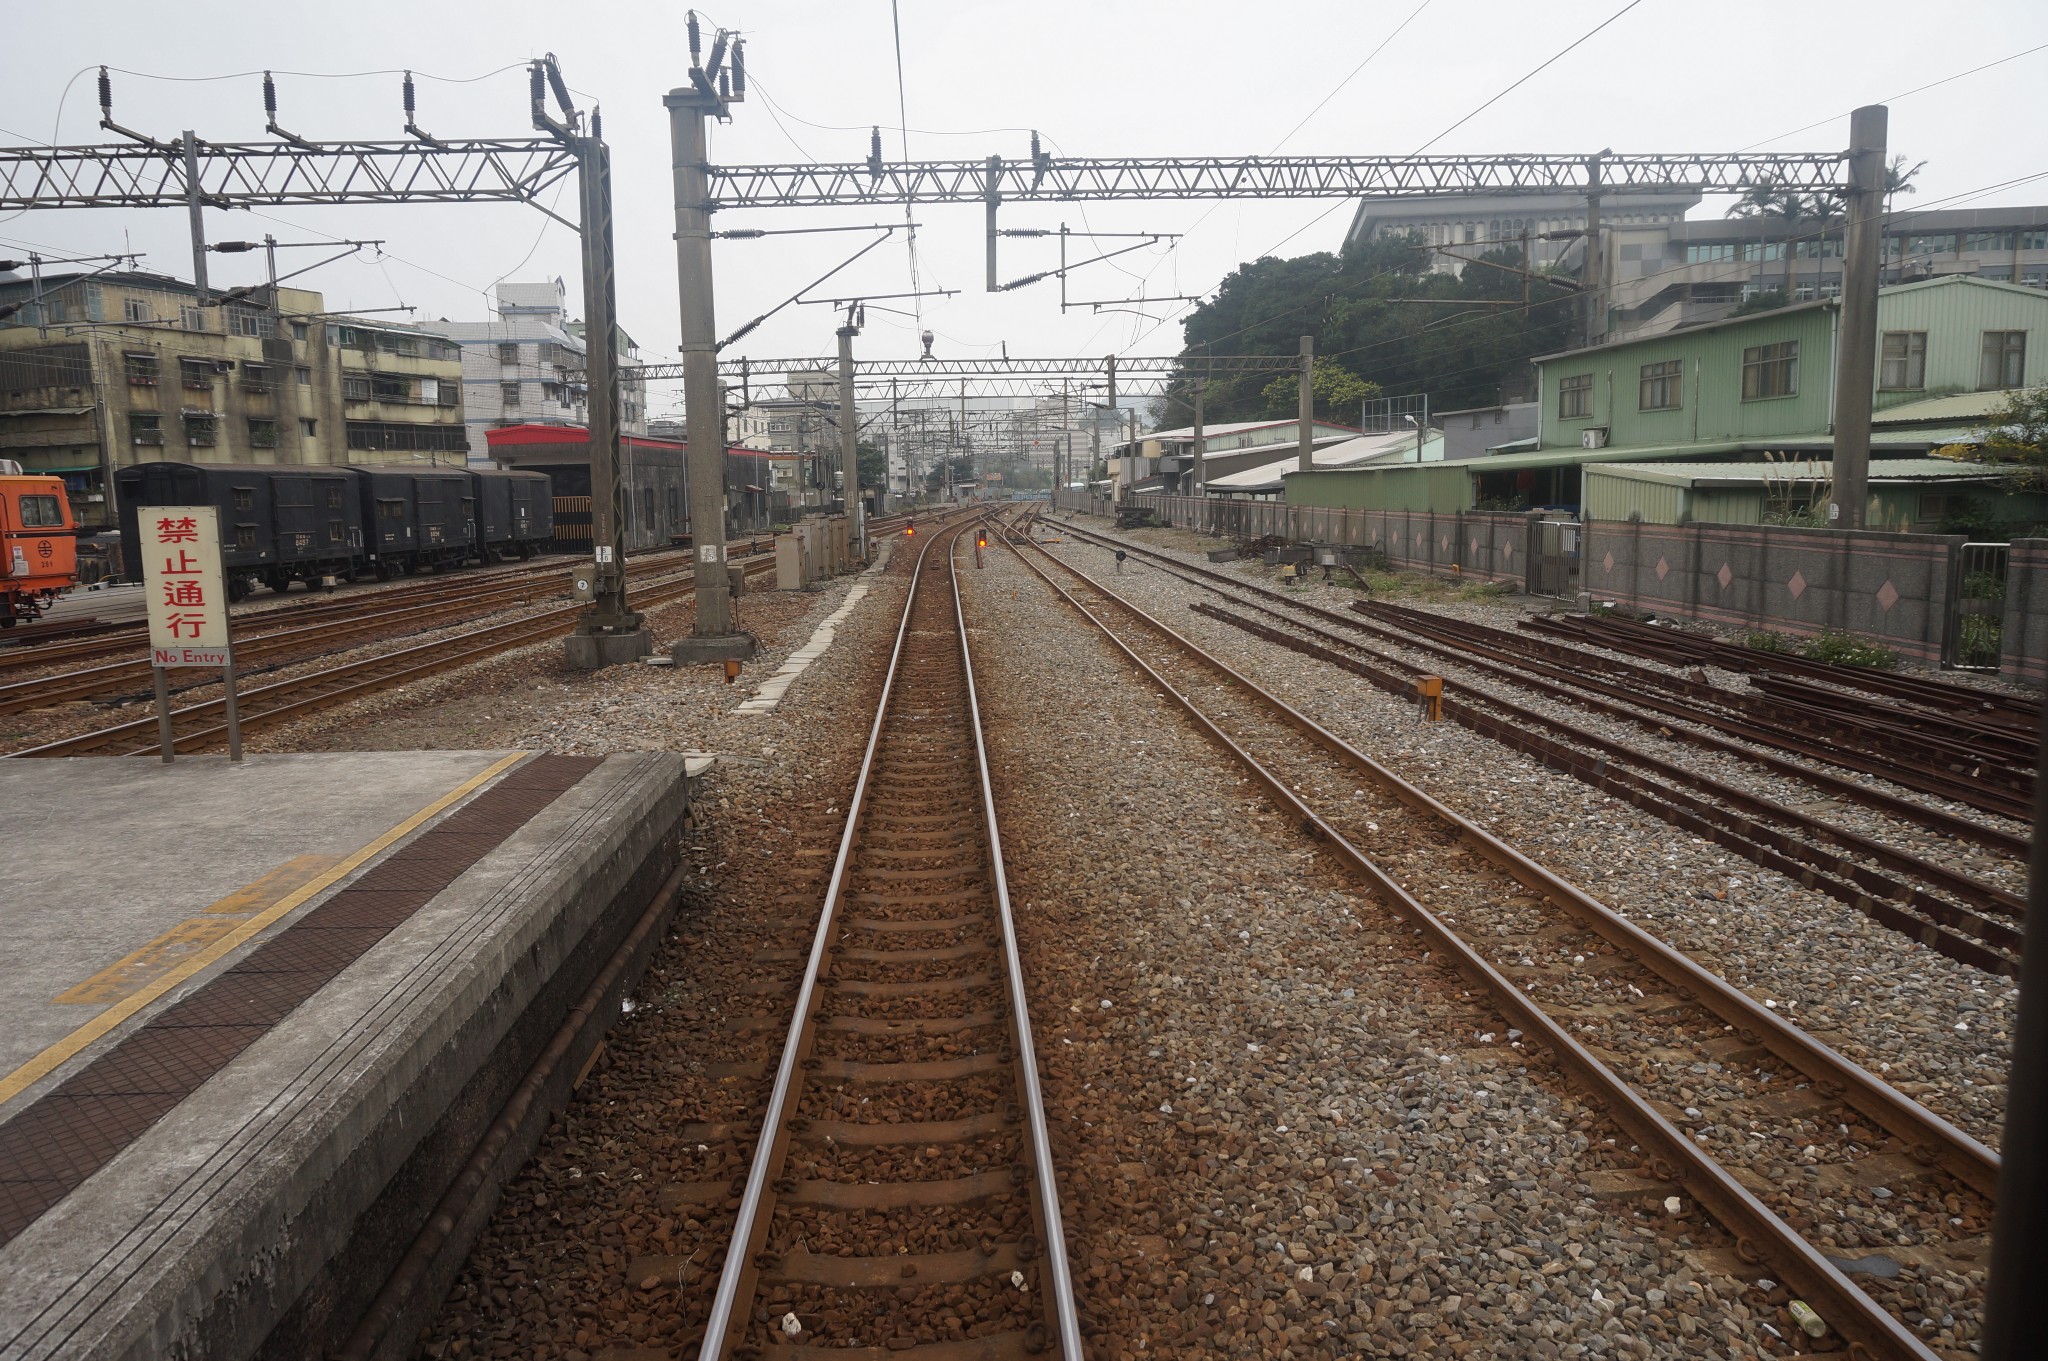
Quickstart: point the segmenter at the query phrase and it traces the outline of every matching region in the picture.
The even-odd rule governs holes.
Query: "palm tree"
[[[1825,196],[1783,188],[1775,181],[1766,180],[1750,188],[1727,213],[1727,217],[1783,221],[1788,229],[1784,243],[1785,275],[1784,294],[1788,304],[1794,297],[1793,260],[1797,233],[1795,229],[1801,222],[1816,220],[1821,222],[1824,236],[1826,224],[1835,216],[1834,207]]]
[[[1917,192],[1917,188],[1912,182],[1928,163],[1924,160],[1907,167],[1904,153],[1893,157],[1885,172],[1885,230],[1881,234],[1881,271],[1883,267],[1883,257],[1889,250],[1889,223],[1894,213],[1895,199],[1901,193],[1910,195]]]
[[[1917,188],[1912,182],[1926,166],[1927,161],[1923,160],[1910,167],[1906,166],[1907,157],[1902,153],[1893,157],[1885,172],[1886,213],[1888,218],[1893,210],[1896,196],[1901,193],[1912,194],[1917,192]]]

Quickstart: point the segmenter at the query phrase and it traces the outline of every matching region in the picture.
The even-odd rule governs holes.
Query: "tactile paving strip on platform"
[[[0,1127],[0,1246],[11,1240],[108,1162],[219,1070],[600,763],[603,758],[542,755],[521,765],[226,971],[164,1011]]]

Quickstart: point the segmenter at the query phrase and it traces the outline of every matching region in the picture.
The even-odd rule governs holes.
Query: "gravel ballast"
[[[1412,782],[1629,915],[1631,919],[1994,1148],[2003,1114],[2010,1022],[2018,991],[2012,981],[1956,963],[1781,875],[1771,873],[1452,724],[1418,725],[1414,707],[1353,676],[1193,612],[1187,605],[1209,594],[1162,571],[1129,562],[1119,575],[1108,552],[1071,538],[1051,550],[1101,580]],[[1767,783],[1733,770],[1725,778]],[[1574,720],[1596,726],[1581,710]]]
[[[1732,1269],[1716,1225],[1655,1215],[1624,1138],[1417,943],[1417,938],[1324,858],[1114,652],[1005,552],[967,583],[990,746],[1080,1290],[1100,1355],[1350,1356],[1355,1355],[1751,1355],[1775,1345],[1762,1324],[1776,1310]]]

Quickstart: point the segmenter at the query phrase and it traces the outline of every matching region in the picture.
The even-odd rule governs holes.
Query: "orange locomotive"
[[[12,627],[17,619],[35,619],[59,593],[77,582],[75,527],[61,477],[18,473],[18,465],[0,468],[0,628]]]

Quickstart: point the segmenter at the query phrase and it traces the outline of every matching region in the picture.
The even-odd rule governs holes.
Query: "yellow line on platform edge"
[[[326,889],[407,834],[529,754],[523,750],[504,757],[335,864],[330,870],[299,888],[163,976],[88,1021],[0,1079],[0,1103],[7,1102],[162,995],[226,955],[299,906]]]

